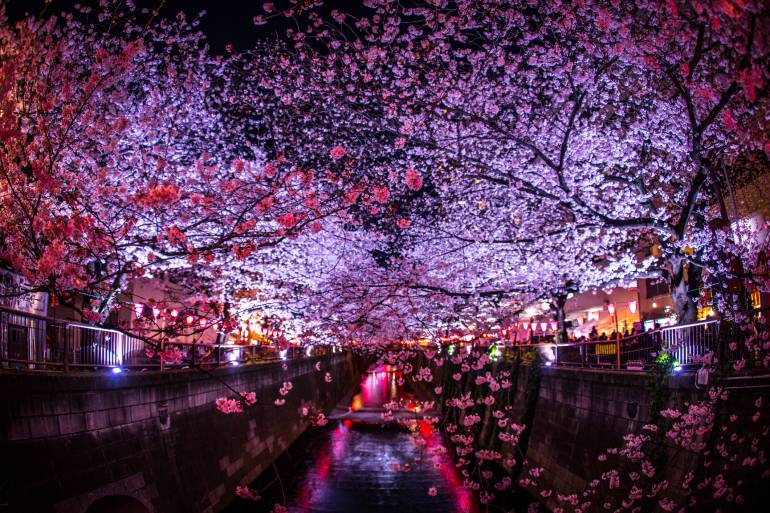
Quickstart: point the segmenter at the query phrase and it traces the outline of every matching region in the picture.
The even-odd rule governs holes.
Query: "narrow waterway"
[[[398,373],[380,367],[364,375],[349,404],[341,405],[330,417],[329,424],[321,428],[312,428],[287,450],[277,463],[281,480],[276,479],[276,473],[268,470],[252,486],[261,491],[262,500],[255,502],[239,499],[228,509],[228,513],[254,513],[270,511],[276,503],[285,503],[290,513],[386,513],[463,513],[477,511],[469,492],[463,488],[461,479],[439,433],[433,431],[428,423],[419,423],[420,413],[415,397],[399,383]],[[383,404],[402,399],[406,402],[406,408],[393,414],[417,419],[417,428],[414,432],[393,422],[383,422]]]

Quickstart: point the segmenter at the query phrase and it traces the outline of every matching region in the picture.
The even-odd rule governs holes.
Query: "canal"
[[[275,468],[266,470],[252,485],[262,497],[259,501],[238,499],[227,509],[227,513],[259,513],[271,511],[276,503],[285,504],[290,513],[318,512],[323,513],[425,513],[466,513],[478,511],[469,492],[462,485],[462,480],[440,434],[432,430],[430,424],[420,421],[421,417],[435,412],[420,412],[419,403],[408,389],[401,385],[399,374],[382,367],[365,374],[350,400],[333,411],[326,426],[310,428],[277,460]],[[384,405],[400,400],[405,407],[394,411],[394,416],[416,420],[412,430],[393,422],[385,422],[382,417]]]

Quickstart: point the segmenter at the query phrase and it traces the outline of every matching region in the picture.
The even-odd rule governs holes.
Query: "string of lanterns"
[[[548,331],[556,332],[558,329],[558,323],[555,321],[523,321],[512,324],[512,328],[517,329],[521,328],[527,331],[530,329],[534,332],[540,331],[544,333]],[[600,318],[600,309],[595,309],[587,312],[585,316],[578,316],[576,320],[579,326],[583,326],[585,322],[598,322]],[[605,307],[608,313],[611,317],[615,317],[618,312],[616,303],[607,303]],[[638,309],[638,303],[635,299],[626,303],[631,314],[635,314]],[[506,330],[503,330],[503,335],[505,335]]]
[[[152,318],[157,321],[163,313],[164,315],[162,320],[166,320],[170,317],[172,323],[177,323],[181,311],[175,308],[165,311],[156,305],[146,305],[142,303],[133,303],[133,309],[135,314],[138,319],[144,317],[146,309],[149,308]],[[203,317],[197,317],[197,323],[199,327],[205,329],[210,327],[217,331],[219,330],[219,322]],[[196,323],[196,316],[189,314],[184,317],[185,324],[189,327]]]

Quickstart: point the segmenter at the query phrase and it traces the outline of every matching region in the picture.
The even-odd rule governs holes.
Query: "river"
[[[269,469],[251,486],[259,490],[263,500],[253,502],[238,498],[226,513],[258,513],[270,511],[275,503],[285,503],[290,513],[464,513],[477,511],[470,492],[462,487],[462,480],[449,454],[441,449],[444,445],[441,435],[424,422],[417,421],[415,433],[393,422],[386,423],[382,420],[383,404],[401,399],[408,402],[408,407],[395,415],[418,418],[422,414],[412,394],[399,384],[399,374],[385,368],[379,368],[364,375],[348,404],[341,405],[331,414],[329,423],[321,428],[310,428],[279,459],[276,465],[279,473]]]

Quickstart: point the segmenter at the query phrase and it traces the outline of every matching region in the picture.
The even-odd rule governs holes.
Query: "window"
[[[669,288],[667,282],[664,280],[659,278],[657,279],[646,279],[646,297],[651,298],[669,293]]]

